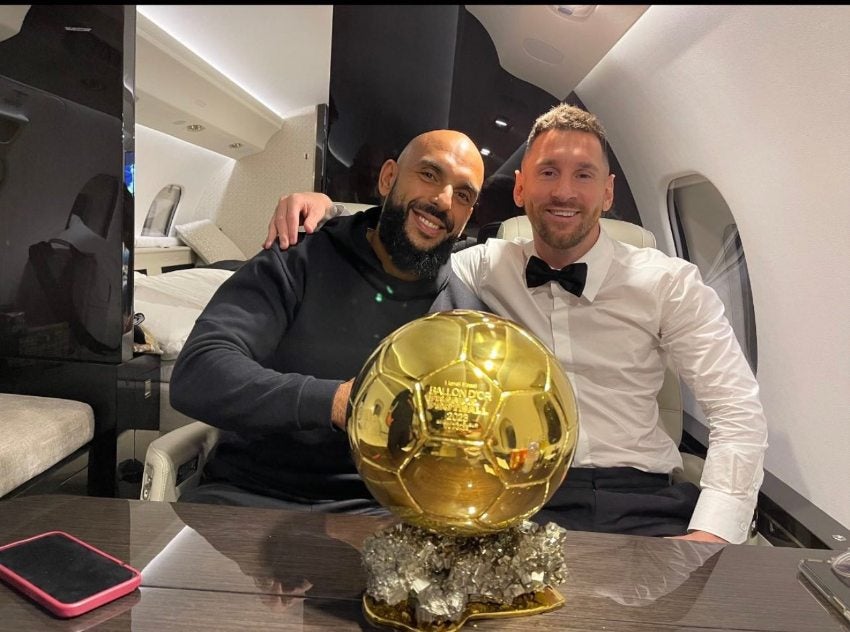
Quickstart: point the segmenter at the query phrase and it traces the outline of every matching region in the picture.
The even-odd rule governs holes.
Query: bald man
[[[390,159],[382,165],[377,186],[386,203],[352,216],[336,218],[292,248],[282,251],[277,244],[248,261],[220,288],[197,321],[177,361],[171,380],[171,403],[178,411],[222,429],[222,436],[213,458],[207,463],[201,486],[180,499],[187,501],[325,511],[381,513],[353,466],[344,429],[346,405],[352,381],[378,343],[398,327],[429,312],[458,308],[489,310],[453,275],[449,261],[453,244],[468,220],[482,185],[484,168],[478,149],[466,135],[446,129],[424,133],[410,142],[396,161]]]

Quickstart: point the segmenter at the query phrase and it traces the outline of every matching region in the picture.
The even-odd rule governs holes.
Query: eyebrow
[[[428,158],[422,158],[419,162],[419,167],[428,167],[433,169],[442,177],[445,173],[444,168],[436,162]],[[470,182],[466,181],[457,186],[453,186],[454,189],[466,190],[472,194],[477,198],[481,191]]]
[[[596,172],[600,172],[601,171],[600,167],[593,163],[586,161],[581,161],[576,166],[576,170],[588,170]],[[539,161],[536,166],[538,167],[558,167],[560,166],[558,161],[550,159]]]
[[[577,166],[578,169],[593,170],[591,171],[599,172],[600,168],[595,164],[591,162],[580,162]]]

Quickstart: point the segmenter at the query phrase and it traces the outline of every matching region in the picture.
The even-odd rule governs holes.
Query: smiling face
[[[583,131],[551,129],[536,136],[523,159],[521,171],[516,172],[514,195],[515,204],[524,208],[532,226],[535,246],[538,253],[550,266],[559,268],[575,261],[582,256],[592,247],[599,235],[599,219],[602,213],[610,209],[613,199],[613,175],[609,171],[599,139],[592,133]]]
[[[389,160],[383,165],[379,179],[379,190],[386,198],[378,228],[379,244],[372,243],[388,271],[402,277],[433,278],[441,265],[448,261],[454,242],[463,230],[471,214],[483,182],[484,165],[478,150],[469,138],[458,132],[447,130],[438,130],[419,135],[405,149],[397,161]]]

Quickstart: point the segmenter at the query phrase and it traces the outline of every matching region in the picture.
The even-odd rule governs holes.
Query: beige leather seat
[[[600,225],[610,237],[619,241],[640,247],[655,247],[657,242],[653,233],[633,223],[607,218],[600,218]],[[503,222],[496,236],[501,239],[510,240],[517,238],[532,239],[531,227],[527,216],[523,215],[510,218]]]
[[[141,496],[143,500],[175,501],[183,491],[196,485],[204,465],[218,438],[218,430],[201,422],[194,422],[166,434],[150,443],[147,451]],[[678,377],[669,367],[661,391],[658,396],[661,424],[678,446],[682,433],[682,401]],[[603,228],[612,238],[641,247],[654,247],[656,242],[653,234],[637,225],[622,221],[602,218],[600,222]],[[508,219],[502,225],[497,234],[499,238],[531,237],[530,225],[525,215]],[[686,462],[684,473],[675,475],[698,484],[702,469],[702,460],[692,455],[682,454]]]

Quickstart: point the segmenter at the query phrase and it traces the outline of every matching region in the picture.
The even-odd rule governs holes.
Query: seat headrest
[[[609,218],[600,218],[600,226],[612,239],[640,247],[655,247],[657,242],[653,233],[633,223]],[[502,222],[496,236],[502,239],[510,240],[520,237],[530,239],[532,238],[531,226],[527,216],[523,215],[510,218]]]

